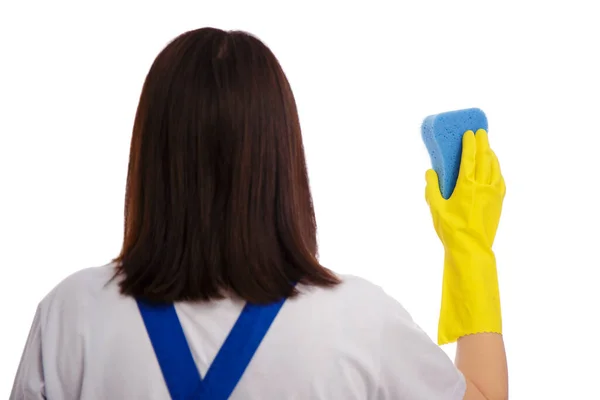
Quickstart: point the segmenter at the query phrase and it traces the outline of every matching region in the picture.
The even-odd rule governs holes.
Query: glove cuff
[[[446,249],[445,255],[442,300],[438,333],[438,341],[439,345],[455,342],[459,337],[479,333],[502,333],[502,324],[500,300],[495,256],[492,250],[473,245],[465,245],[458,248]]]

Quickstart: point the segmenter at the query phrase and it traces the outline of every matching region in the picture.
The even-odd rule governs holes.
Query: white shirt
[[[299,287],[303,295],[286,301],[231,396],[233,400],[325,399],[330,400],[376,399],[385,400],[463,400],[466,381],[447,356],[413,321],[403,307],[377,286],[354,276],[341,276],[343,283],[332,289]],[[108,283],[114,272],[113,265],[79,271],[67,278],[45,297],[38,308],[17,374],[10,400],[54,399],[113,400],[124,399],[167,400],[169,394],[135,299],[119,294],[117,280]],[[243,302],[226,299],[207,303],[177,303],[176,310],[200,374],[204,375],[243,308]]]

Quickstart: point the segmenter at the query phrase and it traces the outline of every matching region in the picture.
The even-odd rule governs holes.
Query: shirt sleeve
[[[41,325],[40,308],[38,307],[31,327],[17,372],[9,400],[41,400],[46,399],[45,392],[45,386],[43,373],[41,335]]]
[[[397,301],[386,295],[383,326],[381,334],[380,365],[377,400],[395,399],[428,400],[434,399],[443,400],[463,400],[466,389],[465,378],[443,350],[433,342],[427,334],[414,322],[409,314]]]

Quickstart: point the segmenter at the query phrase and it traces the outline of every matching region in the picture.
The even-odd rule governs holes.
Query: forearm
[[[463,240],[446,252],[445,263],[445,272],[449,274],[445,282],[448,286],[444,287],[446,295],[444,313],[446,322],[443,326],[453,327],[451,338],[457,337],[457,349],[456,364],[467,380],[468,399],[504,400],[508,398],[507,364],[502,333],[501,311],[495,255],[493,251],[474,246],[461,246],[469,241]]]
[[[454,243],[446,248],[444,262],[444,275],[442,293],[442,301],[438,337],[438,344],[442,345],[455,342],[461,337],[472,334],[485,333],[502,333],[502,321],[499,290],[495,256],[493,252],[475,244],[467,238],[462,240],[456,233]]]
[[[504,400],[508,398],[508,381],[507,362],[502,334],[482,333],[462,337],[458,339],[456,358],[455,362],[458,369],[463,373],[469,384],[473,385],[487,400]]]

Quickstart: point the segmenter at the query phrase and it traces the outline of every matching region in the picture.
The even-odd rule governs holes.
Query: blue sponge
[[[442,195],[446,200],[451,196],[457,181],[462,153],[462,138],[465,132],[470,130],[474,132],[480,129],[488,130],[488,123],[485,114],[479,108],[468,109],[443,113],[427,117],[422,124],[422,137],[430,156],[433,169],[437,172],[439,179]]]

